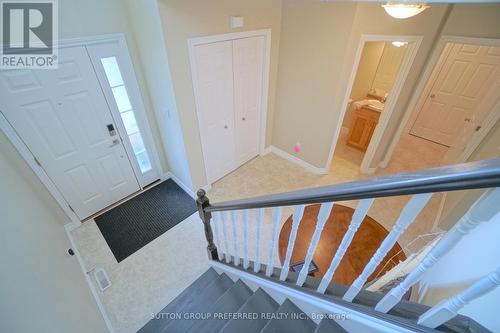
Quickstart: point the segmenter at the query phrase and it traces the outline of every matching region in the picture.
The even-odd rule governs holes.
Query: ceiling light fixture
[[[422,12],[426,9],[430,7],[424,3],[400,3],[388,2],[382,5],[387,14],[395,18],[399,19],[403,19],[411,17],[416,15]]]
[[[391,44],[394,46],[399,48],[400,47],[406,46],[408,43],[409,42],[397,41],[393,41]]]

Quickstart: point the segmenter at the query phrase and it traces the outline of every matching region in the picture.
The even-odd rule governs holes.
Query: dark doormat
[[[196,202],[172,180],[170,179],[125,202],[105,213],[95,218],[96,223],[117,261],[120,262],[197,211]]]

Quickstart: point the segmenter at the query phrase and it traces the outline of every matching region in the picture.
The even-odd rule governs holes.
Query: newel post
[[[196,201],[198,209],[199,215],[204,225],[204,230],[206,239],[208,244],[207,247],[208,256],[210,260],[219,260],[218,255],[217,249],[214,243],[214,239],[212,229],[210,223],[212,216],[210,212],[205,211],[206,207],[210,206],[209,200],[204,189],[199,189],[197,192],[197,199]]]

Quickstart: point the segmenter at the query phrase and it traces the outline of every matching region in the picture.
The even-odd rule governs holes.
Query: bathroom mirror
[[[378,97],[382,97],[385,101],[386,94],[390,93],[407,49],[407,42],[396,42],[378,42],[381,46],[381,54],[377,68],[370,89],[369,94]]]

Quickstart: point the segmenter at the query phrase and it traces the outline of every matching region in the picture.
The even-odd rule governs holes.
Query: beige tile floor
[[[90,271],[95,268],[104,268],[108,274],[112,283],[111,287],[102,292],[98,292],[115,332],[124,333],[135,332],[149,320],[151,314],[159,311],[210,266],[207,260],[203,230],[198,217],[194,214],[123,261],[117,263],[94,221],[87,221],[71,232],[85,265],[86,270]],[[361,175],[358,168],[362,158],[362,153],[349,147],[344,144],[347,133],[343,131],[332,164],[330,172],[326,175],[315,175],[290,162],[272,154],[256,158],[214,184],[208,195],[212,202],[276,193],[361,179],[439,165],[438,159],[432,156],[443,156],[441,146],[407,135],[403,137],[395,152],[393,160],[386,169],[380,170],[374,175]],[[400,245],[406,246],[419,235],[431,232],[440,201],[440,195],[435,195],[412,225],[400,239]],[[408,198],[404,197],[376,199],[369,213],[387,229],[391,228]],[[272,230],[271,211],[267,209],[261,244],[262,261],[267,262],[269,256]],[[249,258],[255,260],[255,228],[249,227]],[[292,213],[292,208],[285,208],[280,224]],[[274,263],[278,267],[277,249],[273,249]],[[242,229],[237,229],[237,238],[242,240]],[[228,237],[231,241],[232,227],[228,226]],[[414,242],[412,252],[421,245]],[[354,207],[356,202],[341,203]],[[243,242],[238,242],[241,255]],[[223,244],[219,244],[220,250],[224,250]]]

